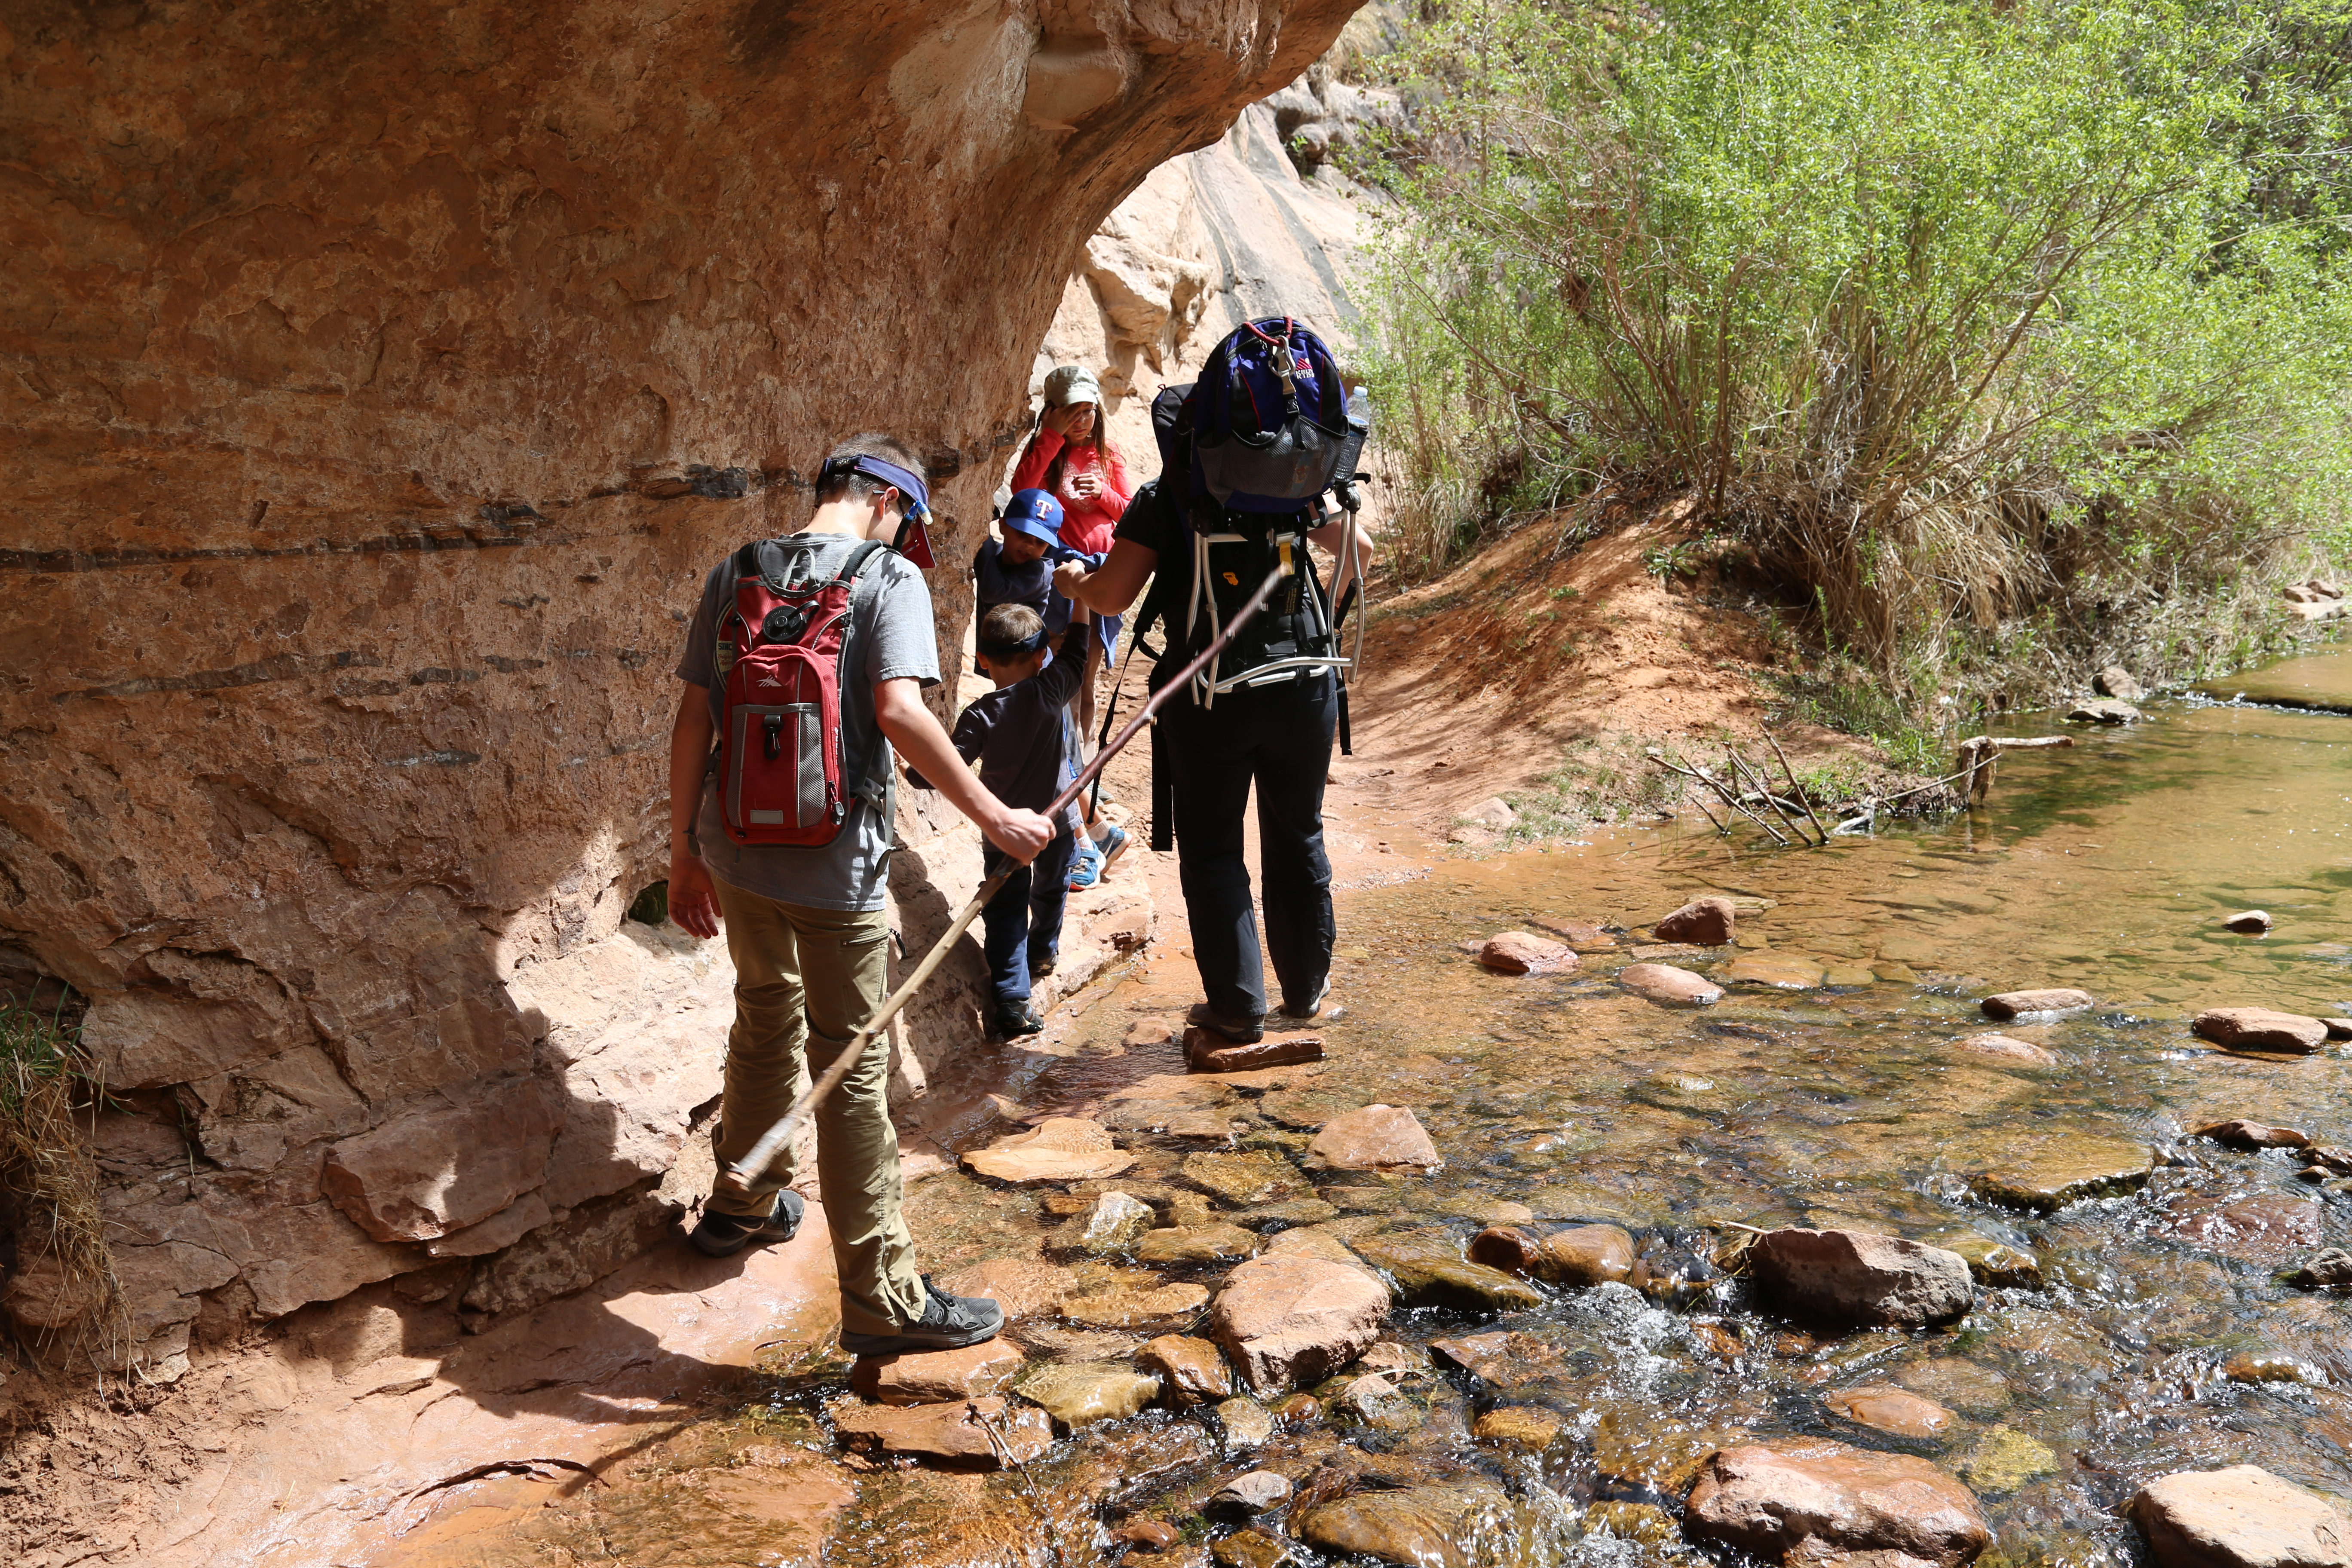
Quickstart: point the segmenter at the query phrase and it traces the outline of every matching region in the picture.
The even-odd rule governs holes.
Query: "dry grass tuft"
[[[16,1223],[16,1267],[11,1278],[11,1309],[29,1350],[69,1364],[117,1369],[127,1362],[128,1327],[123,1294],[107,1246],[99,1203],[99,1171],[83,1141],[75,1110],[95,1088],[79,1068],[74,1029],[64,1023],[62,1010],[46,1016],[12,998],[0,1004],[0,1174]]]

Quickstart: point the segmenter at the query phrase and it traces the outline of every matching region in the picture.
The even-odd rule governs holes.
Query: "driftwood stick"
[[[1811,847],[1812,841],[1798,826],[1792,816],[1774,795],[1768,782],[1736,749],[1727,746],[1727,754],[1734,770],[1764,797],[1766,803],[1788,827],[1797,840]]]
[[[1769,731],[1765,731],[1765,737],[1781,765],[1790,782],[1794,797],[1803,808],[1824,846],[1829,842],[1829,831],[1814,810],[1798,780],[1784,752]]]
[[[1701,776],[1716,788],[1718,795],[1727,804],[1763,829],[1780,844],[1785,845],[1790,841],[1761,816],[1748,807],[1727,785],[1701,771]],[[1741,782],[1734,771],[1733,783]]]
[[[1651,759],[1670,771],[1699,782],[1714,793],[1732,810],[1754,822],[1778,841],[1785,844],[1786,840],[1767,823],[1745,806],[1719,782],[1702,769],[1680,766],[1667,761],[1661,755],[1654,752]],[[1719,825],[1720,830],[1728,833],[1727,825]]]

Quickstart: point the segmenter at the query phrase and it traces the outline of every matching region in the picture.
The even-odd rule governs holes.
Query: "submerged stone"
[[[1430,1173],[1442,1168],[1444,1163],[1423,1126],[1410,1109],[1375,1104],[1336,1117],[1326,1123],[1309,1144],[1308,1153],[1333,1169]]]
[[[1118,1149],[1108,1130],[1093,1121],[1077,1118],[1050,1118],[1030,1131],[1000,1139],[984,1150],[965,1153],[962,1163],[976,1173],[1008,1183],[1075,1180],[1118,1175],[1134,1164],[1136,1156]]]
[[[1360,1493],[1307,1509],[1293,1523],[1294,1531],[1310,1544],[1334,1554],[1367,1558],[1405,1568],[1471,1568],[1481,1514],[1499,1519],[1507,1508],[1507,1498],[1498,1486],[1482,1480]]]
[[[1737,958],[1721,971],[1726,978],[1738,982],[1784,990],[1809,990],[1820,988],[1825,982],[1825,972],[1819,963],[1791,955],[1769,952],[1752,952]]]
[[[2005,1022],[2025,1017],[2057,1015],[2087,1009],[2095,1004],[2094,996],[2085,991],[2069,988],[2047,988],[1995,994],[1981,1000],[1979,1006],[1986,1016]]]
[[[1160,1393],[1160,1380],[1118,1363],[1053,1363],[1034,1369],[1016,1382],[1018,1393],[1045,1409],[1062,1426],[1072,1430],[1135,1415]]]
[[[2329,1037],[2326,1025],[2319,1018],[2256,1007],[2210,1008],[2197,1015],[2190,1026],[2194,1036],[2229,1050],[2287,1054],[2309,1054],[2318,1050]]]
[[[1273,1413],[1255,1400],[1245,1395],[1238,1395],[1223,1401],[1216,1406],[1216,1413],[1228,1448],[1257,1447],[1270,1440],[1276,1435],[1276,1422]]]
[[[1924,1460],[1903,1455],[1871,1452],[1828,1441],[1784,1439],[1720,1450],[1707,1459],[1687,1498],[1684,1528],[1694,1536],[1725,1542],[1761,1557],[1789,1563],[1828,1563],[1854,1555],[1889,1563],[1957,1568],[1976,1559],[1991,1536],[1976,1500],[1964,1486]]]
[[[1052,1445],[1052,1429],[1045,1412],[993,1397],[904,1407],[851,1403],[832,1409],[835,1431],[851,1446],[878,1448],[884,1451],[996,1465],[1010,1458],[1023,1462],[1041,1457]]]
[[[1818,1230],[1792,1227],[1758,1237],[1745,1252],[1750,1274],[1776,1307],[1801,1314],[1839,1321],[1916,1327],[1948,1321],[1967,1312],[1974,1299],[1973,1280],[1967,1261],[1956,1253],[1902,1238],[1855,1230]]]
[[[1969,1177],[1971,1192],[1985,1201],[2042,1213],[2050,1213],[2070,1203],[2136,1191],[2144,1186],[2153,1167],[2153,1153],[2146,1144],[2086,1135],[2037,1145],[2021,1146],[1994,1155]]]
[[[1151,1289],[1119,1290],[1066,1300],[1061,1314],[1070,1321],[1091,1327],[1159,1332],[1181,1328],[1190,1323],[1208,1303],[1209,1292],[1197,1284],[1179,1283]]]
[[[2037,1439],[2003,1426],[1986,1434],[1969,1450],[1957,1468],[1963,1479],[1981,1492],[2004,1493],[2014,1491],[2032,1479],[2058,1472],[2059,1463],[2057,1453]]]
[[[1387,1273],[1394,1282],[1399,1299],[1408,1305],[1444,1307],[1463,1310],[1489,1312],[1528,1311],[1543,1305],[1543,1295],[1514,1276],[1461,1257],[1449,1238],[1439,1235],[1391,1235],[1355,1238],[1350,1245],[1362,1259]]]
[[[1150,1267],[1238,1260],[1254,1256],[1259,1248],[1256,1236],[1232,1225],[1214,1224],[1197,1227],[1151,1230],[1141,1237],[1134,1249],[1139,1261]]]
[[[1473,1427],[1473,1435],[1481,1440],[1528,1449],[1541,1449],[1549,1447],[1566,1427],[1565,1418],[1559,1413],[1541,1406],[1500,1406],[1479,1415]]]
[[[985,1297],[996,1300],[1008,1320],[1053,1315],[1076,1289],[1076,1277],[1067,1269],[1030,1258],[1000,1258],[988,1260],[938,1277],[940,1289],[955,1295]]]
[[[1286,1160],[1262,1150],[1241,1152],[1204,1152],[1188,1156],[1181,1170],[1181,1176],[1230,1207],[1244,1207],[1272,1200],[1303,1194],[1312,1191],[1304,1176]]]
[[[1616,979],[1622,985],[1651,1001],[1666,1006],[1706,1006],[1721,1001],[1723,988],[1687,970],[1655,963],[1637,963],[1619,971]]]
[[[2060,1061],[2055,1054],[2040,1046],[1997,1033],[1986,1033],[1958,1037],[1951,1042],[1952,1048],[1969,1054],[2039,1067],[2055,1066]]]
[[[1973,1232],[1946,1233],[1934,1237],[1934,1244],[1963,1257],[1976,1282],[1992,1287],[2040,1289],[2043,1282],[2043,1270],[2039,1258],[2033,1253]]]
[[[1877,1384],[1853,1388],[1825,1396],[1823,1403],[1832,1411],[1856,1424],[1898,1436],[1922,1439],[1935,1437],[1948,1430],[1958,1419],[1952,1411],[1921,1396],[1895,1387]]]
[[[1153,1227],[1154,1213],[1150,1206],[1124,1192],[1113,1191],[1099,1194],[1086,1217],[1073,1223],[1077,1234],[1067,1245],[1070,1249],[1096,1256],[1107,1256],[1128,1251],[1139,1237]]]

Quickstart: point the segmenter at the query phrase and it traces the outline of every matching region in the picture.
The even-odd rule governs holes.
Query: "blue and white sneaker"
[[[1114,824],[1108,826],[1105,835],[1097,846],[1102,860],[1098,876],[1107,878],[1112,868],[1129,846],[1129,837],[1122,828]]]
[[[1075,851],[1069,873],[1067,886],[1070,890],[1080,890],[1092,888],[1097,880],[1103,867],[1104,858],[1088,838],[1081,835]]]

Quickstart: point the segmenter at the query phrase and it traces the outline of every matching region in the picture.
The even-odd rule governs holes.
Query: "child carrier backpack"
[[[1234,687],[1292,679],[1304,670],[1332,669],[1343,683],[1355,660],[1339,637],[1347,606],[1334,608],[1313,567],[1306,536],[1333,520],[1332,495],[1349,514],[1357,509],[1355,466],[1369,433],[1370,409],[1361,395],[1350,399],[1330,353],[1312,331],[1289,318],[1268,318],[1238,327],[1212,352],[1196,384],[1162,389],[1152,405],[1154,430],[1163,460],[1159,501],[1175,508],[1194,556],[1190,598],[1183,606],[1160,605],[1178,647],[1196,652],[1213,641],[1270,572],[1280,566],[1285,579],[1234,643],[1194,678],[1194,699],[1205,708]]]
[[[819,576],[815,564],[822,541],[772,540],[746,544],[733,558],[734,595],[717,629],[718,683],[713,691],[720,818],[729,838],[742,845],[822,847],[837,837],[856,800],[867,793],[873,753],[882,739],[878,726],[866,755],[852,771],[843,754],[841,689],[852,618],[866,566],[887,547],[877,542],[859,542],[832,576]]]

